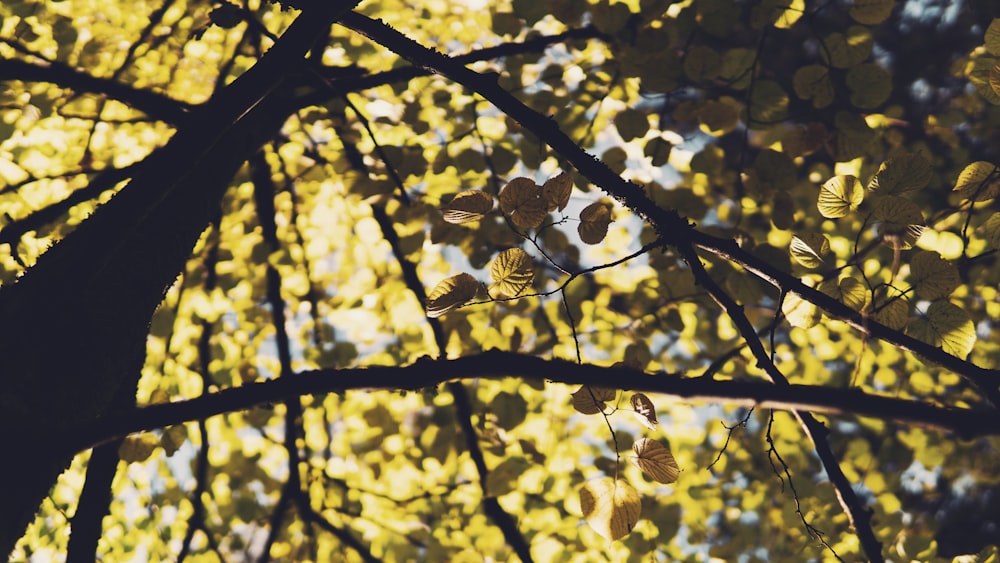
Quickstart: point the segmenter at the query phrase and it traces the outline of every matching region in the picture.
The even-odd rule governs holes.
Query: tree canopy
[[[1000,9],[990,0],[438,0],[426,2],[337,0],[13,0],[0,5],[0,416],[6,447],[0,470],[0,548],[14,560],[409,561],[998,560],[1000,553]]]

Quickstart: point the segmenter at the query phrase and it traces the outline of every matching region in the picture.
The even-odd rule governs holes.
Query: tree
[[[546,560],[572,552],[579,560],[838,559],[997,557],[995,495],[1000,426],[999,167],[994,140],[1000,115],[1000,14],[990,1],[940,8],[925,2],[760,0],[360,3],[356,1],[214,2],[100,2],[95,10],[72,1],[4,3],[0,41],[3,105],[0,324],[0,418],[9,454],[0,469],[0,547],[14,558],[275,560]]]

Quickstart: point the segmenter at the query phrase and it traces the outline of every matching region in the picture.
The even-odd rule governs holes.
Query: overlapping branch
[[[842,469],[828,439],[828,431],[825,425],[808,412],[793,410],[794,414],[809,438],[835,490],[838,500],[856,533],[865,552],[871,561],[883,561],[882,547],[871,526],[871,513],[855,491]],[[764,371],[775,386],[786,389],[789,385],[788,379],[777,367],[766,351],[754,328],[739,305],[709,276],[692,245],[688,244],[677,247],[690,266],[697,283],[703,287],[732,321],[745,340],[759,367]]]
[[[535,135],[573,165],[582,175],[647,222],[671,245],[692,244],[698,248],[739,265],[785,292],[796,293],[826,312],[832,318],[842,320],[860,332],[921,356],[962,376],[977,386],[987,400],[995,406],[1000,405],[1000,371],[983,368],[903,333],[880,324],[817,290],[807,286],[791,275],[741,249],[734,240],[716,237],[699,231],[673,210],[661,209],[649,198],[641,187],[622,178],[563,133],[555,121],[531,109],[499,85],[494,77],[473,71],[448,56],[422,46],[382,23],[352,11],[339,22],[402,56],[415,65],[443,75],[483,97]]]

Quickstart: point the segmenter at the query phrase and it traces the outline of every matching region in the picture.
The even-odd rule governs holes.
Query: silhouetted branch
[[[41,61],[34,63],[16,59],[0,59],[0,81],[11,80],[19,80],[27,82],[45,82],[77,92],[110,97],[151,117],[175,123],[179,122],[188,115],[193,106],[187,103],[153,91],[140,89],[109,79],[99,78],[56,61]]]
[[[857,494],[842,469],[828,439],[828,428],[810,413],[793,410],[794,414],[812,442],[815,450],[834,488],[840,503],[858,537],[863,549],[871,561],[883,561],[881,542],[877,539],[871,526],[871,513]],[[759,366],[777,387],[786,387],[790,384],[785,376],[776,366],[766,351],[754,328],[739,305],[709,276],[693,247],[689,244],[677,247],[690,266],[697,284],[703,287],[732,321],[746,342]]]
[[[125,414],[110,416],[67,433],[63,441],[78,451],[128,433],[149,430],[235,411],[246,410],[256,405],[277,402],[296,396],[379,389],[414,391],[450,381],[478,378],[500,379],[510,377],[579,385],[594,385],[657,393],[685,402],[752,406],[833,415],[853,415],[892,421],[952,432],[965,439],[1000,434],[1000,415],[991,409],[958,409],[938,407],[923,402],[873,395],[857,390],[793,384],[782,386],[756,381],[718,381],[705,378],[686,378],[671,374],[648,374],[623,367],[604,367],[555,359],[547,359],[491,349],[486,353],[449,360],[422,359],[406,367],[377,366],[364,368],[325,369],[302,372],[295,376],[253,383],[184,401],[146,406]]]
[[[482,96],[552,148],[589,180],[648,223],[671,245],[693,244],[700,249],[739,265],[782,290],[795,293],[824,310],[829,316],[843,321],[863,334],[886,341],[949,369],[974,383],[994,406],[1000,405],[1000,370],[986,369],[946,353],[941,349],[880,324],[817,290],[809,287],[793,276],[741,249],[734,240],[720,238],[698,231],[675,211],[660,208],[649,198],[641,187],[622,178],[563,133],[555,121],[533,110],[499,86],[495,77],[473,71],[450,57],[416,43],[385,24],[356,12],[349,12],[338,23],[356,31],[402,56],[415,65],[443,75]]]
[[[808,522],[805,515],[802,511],[801,502],[790,473],[789,467],[776,448],[772,435],[774,412],[771,411],[765,436],[768,444],[768,459],[774,472],[781,483],[783,491],[786,480],[792,493],[795,506],[795,511],[809,535],[819,540],[825,548],[829,550],[837,560],[843,562],[843,560],[824,538],[824,533]],[[781,464],[781,472],[774,464],[774,458]]]
[[[108,514],[111,495],[111,486],[116,472],[119,459],[118,450],[121,443],[121,438],[104,444],[94,449],[87,465],[85,482],[74,515],[71,520],[71,532],[67,548],[66,563],[87,563],[97,560],[96,553],[99,540],[103,532],[103,517]]]

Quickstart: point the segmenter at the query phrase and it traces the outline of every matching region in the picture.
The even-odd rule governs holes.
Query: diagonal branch
[[[871,513],[854,490],[851,483],[843,472],[828,439],[829,431],[825,425],[808,412],[793,410],[792,412],[812,442],[815,450],[834,488],[839,501],[858,537],[863,549],[871,561],[883,561],[882,547],[871,526]],[[762,368],[773,383],[780,388],[786,388],[790,385],[787,379],[770,358],[754,328],[740,306],[709,276],[692,245],[688,244],[677,247],[693,271],[696,282],[704,288],[730,318],[746,342],[757,362],[758,367]]]
[[[840,302],[804,284],[800,280],[753,256],[738,247],[735,241],[720,238],[700,232],[674,211],[660,208],[649,198],[641,187],[622,178],[563,133],[555,121],[533,110],[499,86],[495,78],[469,69],[456,60],[421,45],[381,22],[352,11],[343,17],[339,22],[402,56],[417,66],[445,76],[482,96],[552,148],[589,180],[651,225],[669,245],[693,244],[698,248],[740,265],[783,291],[796,293],[825,311],[830,317],[842,320],[863,334],[880,339],[923,357],[960,375],[975,384],[993,406],[1000,406],[1000,370],[987,369],[946,353],[938,348],[868,319]]]

